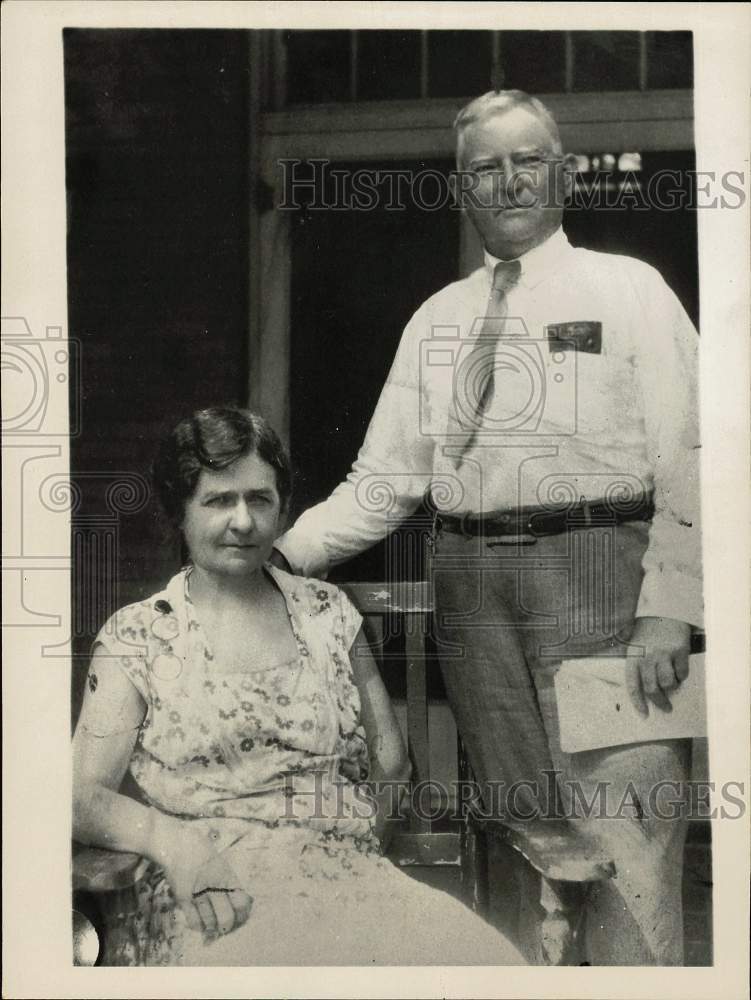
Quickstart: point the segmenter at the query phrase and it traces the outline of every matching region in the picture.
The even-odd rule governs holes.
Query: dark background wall
[[[247,378],[248,254],[248,76],[246,31],[70,30],[64,32],[67,160],[69,332],[81,344],[81,434],[71,441],[71,468],[81,487],[82,502],[74,517],[74,528],[108,515],[107,490],[125,473],[146,474],[160,436],[180,417],[208,404],[245,399]],[[113,581],[102,581],[91,546],[82,541],[74,578],[74,597],[78,618],[75,653],[85,655],[92,631],[114,608],[152,592],[178,564],[179,552],[166,543],[153,502],[130,512],[119,511],[107,570]]]

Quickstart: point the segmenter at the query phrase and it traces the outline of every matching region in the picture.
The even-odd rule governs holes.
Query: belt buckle
[[[537,543],[537,538],[532,528],[531,521],[527,520],[523,527],[527,529],[513,533],[495,535],[489,534],[485,536],[485,543],[488,548],[502,547],[507,546],[520,546],[533,545]],[[502,515],[501,520],[507,522],[511,519],[511,515]],[[488,538],[493,539],[493,541],[487,541]]]

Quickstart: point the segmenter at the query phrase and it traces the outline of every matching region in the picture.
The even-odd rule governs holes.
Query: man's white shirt
[[[277,544],[291,565],[305,575],[318,576],[378,541],[418,506],[427,490],[440,513],[489,513],[524,506],[560,507],[574,501],[633,496],[653,489],[656,511],[650,530],[637,616],[663,616],[702,626],[702,611],[697,376],[698,336],[679,301],[654,268],[633,258],[572,247],[560,228],[549,240],[522,256],[520,281],[507,295],[503,333],[493,351],[495,390],[468,451],[452,433],[451,408],[468,409],[489,361],[471,352],[485,315],[496,259],[486,253],[485,266],[427,299],[408,323],[362,447],[346,480],[323,502],[307,510]],[[566,339],[577,338],[579,350]]]

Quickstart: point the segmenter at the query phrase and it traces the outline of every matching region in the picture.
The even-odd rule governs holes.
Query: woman
[[[164,510],[181,535],[191,561],[160,593],[121,610],[106,623],[95,642],[84,702],[74,738],[74,836],[81,842],[142,854],[153,862],[139,889],[138,910],[114,930],[114,964],[254,965],[259,964],[521,964],[522,958],[505,939],[458,902],[409,878],[381,856],[379,838],[387,837],[389,783],[408,778],[409,766],[398,726],[377,669],[360,634],[361,618],[335,586],[291,576],[267,563],[290,499],[291,472],[278,438],[263,420],[243,409],[225,408],[202,411],[181,423],[163,444],[153,472]],[[139,789],[142,803],[117,791],[128,768]],[[370,798],[363,793],[363,778],[382,791]]]

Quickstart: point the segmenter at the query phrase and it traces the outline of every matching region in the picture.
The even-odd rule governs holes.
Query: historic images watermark
[[[468,208],[493,210],[502,207],[528,207],[526,193],[539,185],[540,173],[552,161],[548,160],[533,168],[523,167],[508,176],[499,170],[445,172],[435,168],[347,168],[335,166],[326,158],[282,158],[277,161],[279,188],[278,209],[288,211],[304,209],[310,211],[403,211],[411,207],[428,212]],[[614,171],[600,170],[585,174],[571,171],[572,189],[568,199],[563,188],[563,173],[549,172],[545,207],[567,203],[567,209],[573,211],[655,211],[666,212],[706,209],[739,209],[746,203],[747,177],[745,171],[735,170],[726,172],[662,169],[646,174],[636,170]]]
[[[376,796],[388,820],[404,821],[411,817],[430,822],[466,820],[469,814],[485,819],[502,819],[521,823],[542,820],[633,820],[641,822],[691,819],[741,820],[746,815],[745,784],[739,781],[727,781],[720,785],[708,780],[658,781],[645,790],[639,789],[632,780],[618,786],[605,780],[587,783],[563,777],[560,770],[546,770],[544,787],[535,781],[489,781],[480,786],[476,781],[396,780],[357,783],[333,780],[329,769],[320,769],[306,775],[304,784],[288,774],[285,785],[285,809],[280,819],[291,821],[299,819],[367,820],[374,818],[377,807]]]

